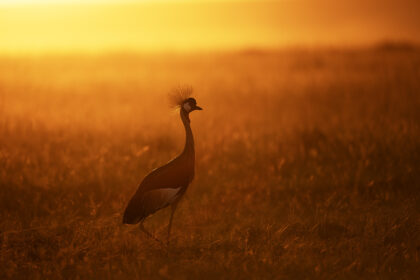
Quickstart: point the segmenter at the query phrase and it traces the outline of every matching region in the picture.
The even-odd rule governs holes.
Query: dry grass
[[[383,279],[415,279],[420,273],[420,68],[420,53],[411,51],[328,51],[191,55],[140,56],[136,55],[0,58],[0,278],[56,279],[65,278],[99,279],[202,278]],[[183,144],[183,129],[177,115],[171,113],[165,99],[169,88],[186,82],[194,86],[198,103],[205,110],[191,115],[196,142],[197,164],[196,178],[175,216],[171,247],[166,249],[144,236],[138,228],[121,224],[121,214],[128,200],[145,174],[180,152]],[[164,237],[169,213],[166,209],[147,220],[146,225],[159,236]]]

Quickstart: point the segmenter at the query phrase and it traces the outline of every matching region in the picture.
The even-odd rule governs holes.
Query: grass
[[[420,53],[413,50],[389,51],[357,50],[226,53],[200,55],[144,55],[0,57],[0,278],[28,279],[94,278],[121,279],[274,278],[311,279],[416,279],[420,271]],[[135,226],[121,225],[123,209],[145,174],[174,156],[182,150],[184,133],[178,115],[171,113],[166,102],[166,92],[180,83],[189,83],[195,87],[197,103],[205,109],[191,115],[196,145],[196,177],[175,214],[171,246],[166,248],[149,239]],[[169,216],[167,208],[146,220],[146,227],[164,239]]]

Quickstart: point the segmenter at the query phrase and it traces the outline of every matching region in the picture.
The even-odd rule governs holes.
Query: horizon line
[[[201,48],[185,49],[175,48],[159,49],[121,48],[113,48],[98,50],[87,49],[59,50],[9,51],[0,51],[0,57],[44,56],[67,56],[82,55],[95,56],[118,55],[181,55],[211,53],[215,54],[219,53],[258,54],[293,51],[321,51],[332,50],[340,51],[369,50],[412,51],[420,51],[420,43],[413,40],[379,40],[372,43],[344,44],[294,44],[270,47],[262,46],[231,47],[217,48]]]

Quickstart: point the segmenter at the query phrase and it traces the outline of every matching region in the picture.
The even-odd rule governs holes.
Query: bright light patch
[[[39,5],[50,4],[95,4],[116,3],[121,3],[125,2],[130,3],[136,3],[149,2],[154,0],[120,0],[122,1],[114,0],[3,0],[1,1],[0,2],[0,6],[4,6],[5,5],[9,6],[16,5],[36,5],[41,4]]]
[[[51,4],[56,3],[54,4],[61,3],[80,3],[85,1],[79,0],[56,0],[58,1],[50,0],[5,0],[0,2],[0,5],[4,5],[29,4]],[[87,2],[100,2],[102,1],[94,0],[90,0]]]
[[[380,0],[381,13],[377,12],[379,0],[365,1],[361,0],[345,1],[321,0],[317,1],[303,0],[269,0],[265,1],[253,0],[0,0],[0,54],[5,53],[86,52],[141,51],[177,51],[276,48],[283,46],[349,45],[370,44],[387,38],[391,40],[412,40],[417,43],[420,37],[419,18],[415,12],[420,9],[420,1],[400,0],[406,5],[397,5],[391,0]]]
[[[92,4],[119,3],[119,4],[124,3],[139,3],[166,2],[170,3],[179,2],[200,2],[198,1],[207,2],[238,2],[245,0],[0,0],[0,6],[5,5],[24,5],[29,4],[27,5],[38,4]],[[258,1],[256,0],[250,0],[253,1]]]

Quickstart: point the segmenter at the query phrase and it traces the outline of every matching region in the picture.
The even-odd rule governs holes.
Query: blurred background
[[[3,0],[0,4],[1,43],[0,51],[8,53],[71,52],[150,51],[235,50],[246,48],[270,48],[304,46],[365,46],[386,40],[397,41],[413,41],[418,44],[420,36],[420,20],[417,12],[420,8],[419,2],[414,0],[403,0],[396,2],[391,0],[347,1],[319,0],[320,1],[297,0],[258,1],[254,0],[198,0],[194,1],[182,0],[118,0],[57,0]]]
[[[419,1],[403,0],[339,1],[325,0],[233,1],[223,0],[192,1],[34,0],[2,0],[0,4],[0,279],[50,278],[109,279],[199,278],[260,279],[290,278],[295,279],[416,279],[420,273],[420,109],[420,32]],[[196,143],[196,177],[175,215],[170,247],[163,247],[143,235],[137,227],[122,225],[122,212],[138,184],[147,173],[180,153],[184,143],[184,132],[179,116],[168,104],[168,91],[182,84],[192,85],[198,104],[205,110],[191,114],[191,123]],[[158,238],[164,238],[169,212],[164,210],[147,219],[146,225]]]

